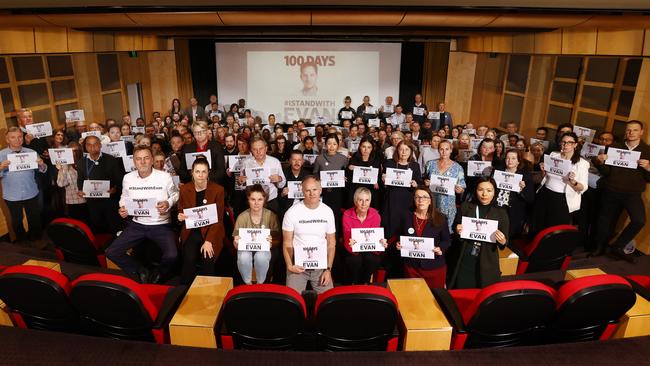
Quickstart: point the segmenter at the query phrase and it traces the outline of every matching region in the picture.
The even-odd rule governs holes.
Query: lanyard
[[[87,158],[86,167],[86,178],[89,179],[92,172],[96,164],[97,166],[99,163]]]
[[[479,210],[478,205],[475,207],[476,211],[475,209],[476,213],[476,218],[479,219],[480,219],[479,212]]]

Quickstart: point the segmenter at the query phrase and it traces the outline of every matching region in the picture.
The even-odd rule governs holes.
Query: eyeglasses
[[[418,201],[426,201],[430,199],[430,197],[428,196],[415,196],[415,200]]]
[[[577,143],[574,141],[561,141],[561,143],[559,144],[564,145],[572,145]]]

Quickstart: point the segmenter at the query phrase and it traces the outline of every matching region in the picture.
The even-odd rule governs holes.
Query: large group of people
[[[498,251],[519,240],[528,240],[544,229],[559,224],[577,224],[592,255],[601,255],[610,247],[620,255],[645,224],[645,208],[640,197],[650,179],[650,147],[641,140],[645,129],[641,121],[628,121],[624,138],[618,142],[611,131],[577,135],[572,124],[560,124],[551,139],[551,130],[542,126],[529,139],[519,133],[517,123],[508,123],[504,131],[470,123],[455,126],[443,102],[430,112],[418,93],[410,105],[394,104],[391,96],[378,108],[372,108],[368,96],[357,109],[348,96],[334,121],[299,120],[288,124],[277,123],[275,115],[256,116],[243,99],[227,107],[219,104],[214,94],[204,108],[193,97],[185,110],[176,98],[166,115],[154,112],[150,121],[123,116],[121,121],[110,119],[102,123],[70,122],[47,137],[33,137],[25,127],[34,123],[30,109],[18,112],[18,126],[7,129],[7,147],[0,152],[0,177],[12,227],[18,241],[42,242],[42,227],[55,217],[68,216],[85,222],[93,231],[116,235],[105,254],[125,272],[144,282],[161,282],[180,272],[180,283],[190,283],[197,274],[213,275],[219,271],[217,258],[233,262],[234,274],[242,284],[279,282],[301,291],[308,286],[320,293],[335,284],[367,284],[378,268],[385,268],[389,277],[423,277],[430,287],[470,288],[486,286],[500,280]],[[128,251],[147,240],[160,248],[162,256],[155,271],[136,260]],[[623,209],[628,211],[630,222],[615,239],[614,226]],[[51,149],[71,149],[73,160],[64,162],[51,156]],[[28,219],[29,234],[22,225],[23,209]],[[584,145],[596,146],[596,153],[585,153]],[[26,156],[27,165],[16,162],[18,156]]]

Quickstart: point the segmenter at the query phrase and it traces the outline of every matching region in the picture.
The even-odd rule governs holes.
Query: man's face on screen
[[[307,89],[311,89],[315,87],[317,81],[318,75],[315,68],[312,66],[306,66],[301,72],[300,78],[303,83],[304,88]]]

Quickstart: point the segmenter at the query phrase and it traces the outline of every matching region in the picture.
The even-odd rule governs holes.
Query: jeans
[[[237,251],[237,267],[245,284],[252,284],[252,271],[254,266],[255,268],[257,283],[261,284],[265,281],[269,267],[271,256],[271,251],[259,251],[255,252],[247,251]]]

